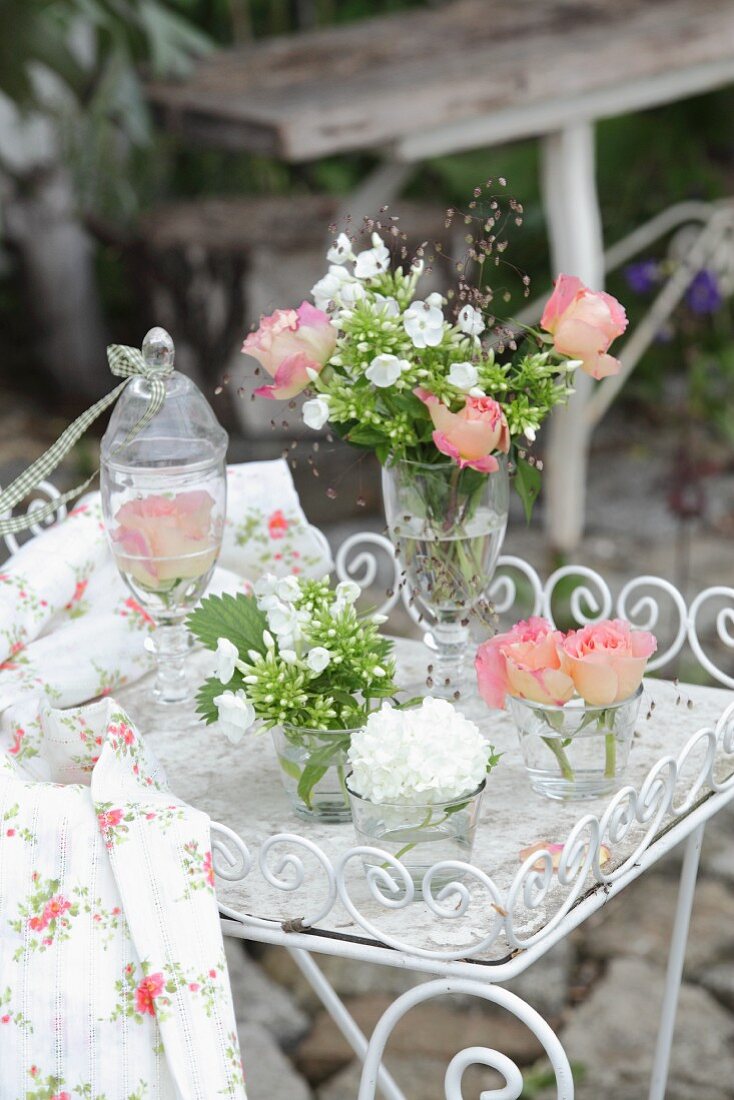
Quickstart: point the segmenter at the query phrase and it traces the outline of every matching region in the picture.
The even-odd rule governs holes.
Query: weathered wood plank
[[[654,101],[655,80],[673,72],[680,74],[681,95],[687,94],[686,75],[708,66],[716,67],[724,83],[734,54],[734,3],[730,0],[550,0],[459,0],[436,10],[422,10],[266,41],[208,57],[185,82],[152,85],[149,96],[164,122],[209,143],[278,154],[293,161],[356,149],[377,147],[510,110],[573,101],[611,89],[633,88],[639,100],[627,109],[644,108]]]

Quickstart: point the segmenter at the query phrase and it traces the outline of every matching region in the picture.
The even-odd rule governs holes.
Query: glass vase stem
[[[182,622],[160,624],[148,639],[156,660],[156,675],[154,694],[158,702],[164,704],[174,704],[186,701],[191,695],[190,680],[186,673],[185,662],[191,646],[190,635]]]
[[[432,634],[436,647],[435,657],[432,663],[432,681],[431,694],[452,700],[456,692],[461,689],[465,673],[465,659],[469,637],[468,629],[460,624],[450,623],[448,624],[437,624],[432,629]]]

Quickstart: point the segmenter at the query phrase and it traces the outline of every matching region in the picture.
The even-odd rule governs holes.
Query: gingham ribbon
[[[97,475],[98,469],[83,483],[47,503],[34,508],[26,514],[12,517],[12,509],[51,475],[71,449],[101,413],[113,405],[133,377],[143,375],[149,382],[151,391],[148,405],[143,415],[129,433],[126,442],[133,438],[149,423],[162,407],[165,397],[165,380],[172,370],[172,364],[159,365],[147,363],[139,349],[122,345],[110,345],[107,349],[108,362],[112,374],[125,380],[83,413],[67,427],[55,443],[14,480],[0,495],[0,518],[0,533],[0,537],[20,532],[49,517],[62,505],[76,498],[87,488]]]

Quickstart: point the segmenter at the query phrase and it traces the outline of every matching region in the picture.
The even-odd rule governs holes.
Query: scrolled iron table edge
[[[488,934],[470,948],[433,952],[406,944],[384,934],[352,902],[345,876],[346,867],[363,849],[350,848],[334,863],[312,842],[291,832],[271,835],[261,847],[256,864],[271,884],[285,890],[296,889],[305,874],[298,848],[315,856],[324,872],[326,887],[320,908],[300,920],[283,924],[220,907],[224,934],[285,947],[364,1064],[357,1100],[374,1100],[378,1089],[389,1100],[407,1100],[381,1062],[385,1046],[397,1022],[417,1004],[452,992],[475,996],[499,1005],[523,1022],[540,1041],[552,1066],[559,1100],[574,1100],[574,1083],[568,1059],[555,1033],[533,1008],[499,984],[518,975],[675,846],[685,844],[649,1098],[664,1100],[679,990],[705,823],[734,797],[734,699],[723,711],[715,726],[697,729],[677,756],[661,757],[638,789],[625,785],[610,800],[603,816],[584,815],[575,825],[565,843],[556,874],[569,893],[558,911],[537,931],[524,938],[515,931],[512,917],[518,904],[531,909],[542,903],[551,881],[552,853],[533,853],[520,868],[505,895],[482,870],[470,864],[437,864],[423,881],[422,898],[439,918],[462,913],[467,903],[465,880],[444,887],[434,896],[430,879],[449,866],[483,886],[497,917]],[[581,580],[571,599],[572,614],[580,624],[617,613],[642,628],[654,629],[660,618],[660,596],[669,600],[673,613],[673,642],[650,662],[650,671],[663,667],[688,643],[701,666],[723,686],[734,689],[734,679],[707,656],[697,632],[701,610],[709,599],[732,601],[715,616],[717,637],[727,648],[734,648],[734,588],[718,585],[702,590],[689,605],[669,581],[647,574],[626,583],[615,600],[603,576],[583,566],[563,566],[543,583],[534,569],[520,558],[502,556],[490,592],[499,611],[510,611],[520,594],[512,572],[519,573],[530,596],[531,612],[552,618],[557,585],[571,576]],[[312,957],[320,953],[421,971],[433,978],[399,996],[383,1015],[368,1041]],[[518,1066],[499,1051],[475,1046],[457,1053],[447,1068],[444,1085],[447,1100],[462,1100],[461,1075],[470,1064],[491,1066],[504,1078],[504,1086],[483,1092],[483,1100],[520,1100],[524,1079]],[[376,578],[372,547],[385,552],[395,575],[384,611],[392,610],[400,596],[414,621],[420,618],[400,584],[399,568],[388,540],[372,533],[367,539],[356,535],[341,547],[335,559],[340,578]],[[215,869],[231,880],[254,870],[256,861],[242,840],[226,827],[212,824]],[[373,898],[388,907],[410,903],[414,887],[399,862],[388,856],[389,869],[374,872],[369,885]],[[644,838],[623,862],[606,873],[599,855],[604,839],[620,840],[633,825],[645,826]],[[338,899],[371,941],[318,933],[317,926]],[[471,960],[484,950],[504,932],[511,952],[497,964]],[[686,763],[703,749],[703,759],[684,799],[675,799]],[[724,779],[716,779],[717,764],[731,756],[731,770]],[[371,551],[360,550],[350,565],[349,555],[362,541]],[[595,884],[589,889],[585,884],[590,871]]]

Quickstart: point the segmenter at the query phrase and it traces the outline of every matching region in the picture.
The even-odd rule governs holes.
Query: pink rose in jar
[[[435,445],[439,451],[453,459],[461,468],[470,467],[480,472],[490,473],[499,470],[499,464],[493,452],[497,451],[506,454],[510,446],[510,433],[502,407],[493,398],[466,396],[464,407],[458,413],[454,413],[435,396],[418,388],[414,393],[427,407],[435,429],[432,436]]]
[[[195,578],[207,573],[217,559],[218,541],[213,530],[212,515],[214,500],[207,491],[193,490],[169,496],[153,495],[125,502],[115,513],[116,526],[112,533],[113,549],[120,568],[146,587],[156,589],[175,579]]]
[[[254,357],[273,379],[275,384],[260,387],[255,391],[256,395],[273,399],[290,399],[302,392],[310,382],[308,370],[320,373],[334,352],[337,334],[327,314],[304,301],[297,310],[277,310],[270,316],[261,318],[259,329],[247,336],[241,349],[243,353]]]
[[[588,625],[569,634],[560,643],[561,666],[573,681],[575,689],[588,705],[608,706],[631,697],[641,683],[649,657],[657,650],[657,642],[653,634],[646,631],[632,629],[628,622],[621,620],[608,620]]]
[[[545,307],[540,323],[541,327],[552,334],[556,352],[581,361],[581,369],[595,379],[617,374],[621,368],[620,361],[607,353],[612,342],[626,330],[628,322],[623,306],[611,295],[590,290],[575,276],[560,275],[555,283],[554,290]]]
[[[559,646],[565,636],[542,617],[532,617],[514,625],[509,631],[499,634],[485,642],[478,648],[475,664],[480,695],[489,706],[504,710],[507,695],[513,695],[546,705],[562,705],[574,695],[574,683],[569,674],[562,669]]]

